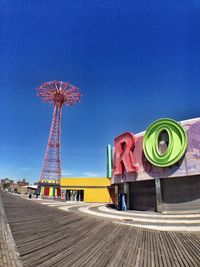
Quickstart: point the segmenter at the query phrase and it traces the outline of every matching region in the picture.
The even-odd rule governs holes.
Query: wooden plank
[[[187,267],[200,266],[200,233],[188,233],[162,232],[113,223],[111,219],[99,218],[78,212],[67,212],[39,204],[35,201],[30,201],[8,194],[1,194],[3,199],[4,206],[11,229],[24,266],[28,267],[75,266],[112,266],[165,267],[183,266]]]

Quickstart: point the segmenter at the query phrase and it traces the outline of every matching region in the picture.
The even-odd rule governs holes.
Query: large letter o
[[[181,125],[175,121],[171,119],[159,119],[149,126],[144,136],[143,143],[143,150],[146,157],[153,165],[160,167],[167,167],[172,165],[179,161],[183,156],[186,150],[187,146],[187,136],[185,131]],[[168,143],[166,151],[163,153],[160,152],[158,147],[159,145],[159,138],[162,132],[167,132],[168,138]]]

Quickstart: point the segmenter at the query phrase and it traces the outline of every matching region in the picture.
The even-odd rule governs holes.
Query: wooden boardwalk
[[[5,214],[4,209],[2,202],[1,195],[0,198],[0,267],[22,267],[22,264],[19,258],[19,257],[11,231]]]
[[[115,224],[109,219],[104,219],[98,218],[77,212],[68,212],[45,206],[33,201],[26,200],[9,194],[1,193],[5,210],[11,230],[23,263],[24,267],[46,267],[57,266],[61,267],[70,266],[90,266],[92,267],[111,266],[115,267],[120,266],[158,267],[167,266],[183,266],[185,267],[200,266],[200,233],[183,233],[158,231],[143,229],[122,225]]]

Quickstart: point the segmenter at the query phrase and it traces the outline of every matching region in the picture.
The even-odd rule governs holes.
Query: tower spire
[[[75,104],[80,101],[80,92],[78,88],[74,86],[69,83],[60,81],[53,81],[49,82],[42,83],[38,89],[38,95],[42,98],[44,102],[52,103],[54,106],[53,116],[46,151],[44,161],[40,178],[40,180],[53,180],[59,183],[60,181],[62,171],[61,170],[60,145],[61,146],[60,140],[61,128],[61,124],[62,108],[65,104],[71,106]]]

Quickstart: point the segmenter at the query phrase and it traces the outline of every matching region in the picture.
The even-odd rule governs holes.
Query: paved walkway
[[[127,211],[119,211],[115,209],[111,208],[107,205],[103,204],[101,205],[96,203],[92,204],[87,203],[69,202],[64,202],[48,200],[36,200],[40,203],[51,207],[55,207],[62,210],[67,211],[79,211],[91,215],[104,218],[111,219],[114,223],[149,229],[164,231],[169,231],[184,232],[188,231],[189,232],[200,232],[200,213],[188,214],[162,214],[154,212],[149,212]]]
[[[68,211],[62,209],[66,208],[66,203],[58,203],[49,201],[37,200],[30,201],[10,194],[2,194],[4,207],[16,245],[20,254],[23,263],[25,267],[49,267],[53,266],[62,267],[88,266],[95,267],[107,266],[114,267],[122,266],[153,267],[172,267],[176,266],[183,267],[200,267],[200,233],[196,232],[184,232],[158,231],[113,223],[113,218],[102,218],[79,211],[80,206],[72,207],[68,207]],[[88,208],[94,210],[99,210],[98,205]]]
[[[22,267],[22,264],[19,258],[19,253],[18,255],[17,249],[14,242],[6,216],[4,210],[2,202],[1,195],[0,196],[0,267]]]

